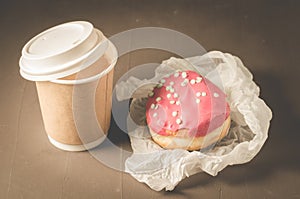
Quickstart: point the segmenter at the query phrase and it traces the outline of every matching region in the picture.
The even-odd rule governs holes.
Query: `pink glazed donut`
[[[193,71],[178,71],[161,79],[158,85],[149,93],[149,97],[146,106],[146,119],[153,140],[162,147],[166,149],[174,149],[179,148],[189,150],[198,150],[207,147],[220,140],[227,135],[230,125],[230,109],[226,99],[225,93],[213,83],[199,74]]]

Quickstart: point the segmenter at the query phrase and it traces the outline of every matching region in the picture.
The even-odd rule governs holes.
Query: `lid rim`
[[[47,76],[49,78],[45,79],[45,76],[31,76],[26,73],[20,68],[20,73],[23,78],[34,81],[48,81],[59,84],[70,85],[84,84],[87,83],[94,81],[100,78],[110,72],[114,67],[117,62],[118,56],[118,52],[116,48],[113,43],[108,40],[108,41],[112,48],[113,52],[113,62],[104,70],[100,73],[83,79],[76,80],[61,80],[57,78],[68,76],[63,73],[64,72],[60,73],[60,76],[62,77],[58,77],[52,74]],[[72,74],[76,73],[78,68],[74,68],[72,71]]]
[[[22,77],[28,80],[35,81],[50,81],[70,75],[80,71],[88,67],[92,63],[102,56],[106,51],[108,47],[110,42],[103,34],[99,29],[93,28],[97,36],[97,42],[94,47],[85,53],[81,56],[73,60],[64,63],[55,68],[47,67],[42,70],[37,71],[32,69],[28,67],[28,63],[24,63],[25,58],[22,55],[19,61],[20,71]]]
[[[88,52],[80,57],[76,58],[76,59],[63,64],[61,64],[59,69],[55,68],[53,70],[49,70],[49,69],[45,72],[46,71],[40,72],[42,71],[37,72],[30,70],[31,69],[26,67],[26,66],[27,65],[22,62],[24,59],[22,56],[19,61],[20,68],[25,72],[32,75],[49,75],[53,73],[59,72],[64,70],[68,70],[73,67],[75,67],[74,65],[78,64],[86,59],[98,49],[103,45],[104,45],[104,49],[107,49],[108,44],[108,40],[100,31],[96,29],[98,36],[101,36],[98,34],[102,34],[102,40],[98,41],[99,43],[94,46],[96,47],[93,48]],[[82,67],[81,69],[83,69]]]

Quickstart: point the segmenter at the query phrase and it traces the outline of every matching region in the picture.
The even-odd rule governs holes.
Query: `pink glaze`
[[[181,71],[173,74],[168,77],[165,77],[158,86],[154,88],[153,93],[150,94],[146,106],[146,117],[149,127],[154,131],[161,135],[170,135],[170,131],[175,132],[180,129],[189,129],[189,135],[195,137],[204,136],[210,132],[221,126],[228,117],[230,113],[230,109],[226,100],[226,96],[221,89],[220,89],[210,81],[193,71]],[[184,74],[184,73],[186,73],[186,78]]]

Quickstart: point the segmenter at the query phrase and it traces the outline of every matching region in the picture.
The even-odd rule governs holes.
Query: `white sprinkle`
[[[161,101],[162,98],[161,97],[157,97],[156,100],[157,102]]]
[[[157,88],[161,88],[163,85],[164,84],[160,83],[157,85]]]
[[[176,105],[179,105],[180,103],[180,101],[176,101]]]
[[[200,97],[201,95],[200,91],[199,93],[198,91],[196,94],[197,97]]]
[[[200,103],[200,99],[197,98],[196,101],[197,104]]]
[[[181,119],[177,118],[179,119],[176,119],[176,123],[179,124],[183,123],[182,122]]]
[[[170,98],[171,96],[170,92],[168,95],[167,93],[167,98]]]
[[[196,79],[196,83],[200,83],[202,80],[202,78],[201,77],[197,77]]]
[[[167,86],[166,89],[168,92],[172,87],[171,86]]]
[[[196,80],[195,82],[195,79],[194,79],[190,80],[191,85],[192,84],[195,84]]]
[[[178,98],[180,96],[176,93],[174,93],[174,96],[173,94],[174,98]]]
[[[186,72],[182,72],[181,76],[182,74],[182,78],[186,78],[187,77],[187,73]]]
[[[184,80],[181,84],[181,86],[186,86],[189,81],[188,79],[184,79]]]
[[[177,71],[174,75],[174,77],[179,77],[179,73]]]
[[[170,91],[172,93],[176,92],[175,91],[174,88],[171,88]]]
[[[167,78],[171,76],[168,74],[164,76]]]
[[[156,117],[157,115],[157,113],[155,113],[154,112],[153,117]]]
[[[174,82],[172,80],[169,84],[172,86],[173,84],[174,86]]]
[[[154,92],[151,91],[148,95],[149,97],[153,97],[154,96]]]
[[[165,83],[165,79],[161,79],[160,81],[161,83]]]
[[[158,104],[156,104],[154,109],[158,109]]]
[[[206,92],[202,92],[202,96],[206,96]]]
[[[177,111],[173,111],[175,112],[172,112],[172,116],[175,117],[178,115]]]
[[[170,104],[174,104],[175,102],[176,101],[172,100],[171,99]]]
[[[151,104],[151,109],[154,109],[155,108],[155,104]]]
[[[212,94],[215,96],[213,97],[219,97],[219,94],[217,93]]]

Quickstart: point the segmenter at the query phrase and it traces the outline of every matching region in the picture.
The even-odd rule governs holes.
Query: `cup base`
[[[102,143],[106,137],[107,136],[104,136],[92,142],[86,144],[78,145],[72,145],[66,144],[59,142],[52,138],[48,135],[48,138],[51,144],[58,148],[62,150],[69,151],[74,151],[72,152],[81,151],[85,151],[94,148]]]

